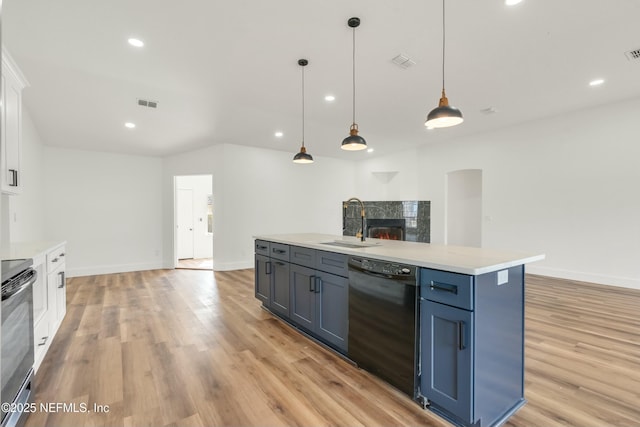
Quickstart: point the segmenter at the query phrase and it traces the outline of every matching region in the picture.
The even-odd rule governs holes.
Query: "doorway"
[[[213,186],[212,175],[187,175],[187,176],[174,176],[174,262],[175,268],[184,269],[213,270]]]
[[[482,169],[466,169],[447,173],[446,186],[446,208],[445,243],[451,245],[481,247],[482,243]]]

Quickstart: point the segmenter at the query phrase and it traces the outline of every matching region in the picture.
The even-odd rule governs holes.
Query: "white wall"
[[[419,189],[423,187],[419,179],[419,171],[423,167],[418,160],[416,150],[408,150],[385,156],[358,162],[356,170],[356,197],[365,200],[391,201],[396,200],[418,200]],[[429,198],[419,200],[430,200]]]
[[[529,272],[640,289],[640,190],[640,169],[637,165],[640,157],[640,144],[637,137],[637,124],[640,99],[554,117],[437,145],[427,145],[404,155],[396,154],[393,158],[362,162],[358,167],[358,193],[376,187],[376,179],[370,172],[379,169],[381,164],[392,163],[399,172],[394,180],[402,176],[413,176],[418,169],[417,187],[409,190],[414,198],[431,201],[432,243],[443,243],[445,230],[445,181],[447,172],[464,169],[483,169],[483,247],[509,249],[547,254],[546,260],[527,266]],[[405,197],[406,190],[396,188],[398,197]],[[408,158],[409,163],[398,162],[398,158]]]
[[[187,189],[192,190],[193,200],[193,257],[197,259],[210,258],[213,256],[213,235],[208,232],[207,204],[208,196],[212,194],[213,188],[211,175],[191,175],[187,176],[178,176],[176,179],[176,189]]]
[[[42,232],[36,215],[38,199],[43,199],[45,239],[63,239],[69,241],[69,274],[75,275],[173,266],[173,177],[177,175],[212,174],[216,198],[214,216],[216,270],[225,270],[252,266],[253,235],[310,231],[341,234],[341,201],[353,196],[368,200],[431,200],[432,243],[442,243],[445,235],[445,185],[447,172],[464,169],[483,169],[483,247],[547,253],[547,260],[529,265],[529,272],[601,283],[640,288],[640,193],[636,188],[640,178],[640,148],[635,133],[640,100],[636,99],[435,145],[431,145],[357,163],[321,157],[313,165],[296,165],[291,162],[292,153],[225,144],[162,159],[44,147],[39,153],[39,137],[28,117],[25,121],[26,148],[24,160],[32,165],[44,164],[44,183],[39,196],[30,192],[12,208],[24,222],[13,227],[16,239],[29,240]]]
[[[225,144],[166,158],[164,167],[163,190],[165,197],[172,202],[172,184],[174,176],[192,174],[212,174],[214,183],[214,270],[223,270],[253,267],[253,236],[260,234],[314,232],[340,234],[342,225],[341,214],[341,201],[355,194],[354,190],[355,164],[349,161],[318,157],[315,163],[308,165],[293,164],[292,157],[295,153]],[[165,250],[173,250],[173,219],[165,221]],[[165,257],[165,265],[171,265],[171,254]]]
[[[46,178],[44,202],[47,240],[66,240],[68,255],[66,267],[69,276],[76,276],[162,268],[163,211],[161,185],[162,181],[162,160],[158,158],[113,154],[44,147],[44,169]]]
[[[43,143],[27,109],[23,108],[22,125],[22,148],[21,177],[23,190],[20,195],[7,197],[8,215],[3,219],[9,221],[9,238],[11,242],[22,242],[43,240],[46,235],[44,225],[45,218],[44,203],[44,179],[43,168],[44,164],[43,155]]]
[[[477,169],[451,171],[447,175],[445,191],[446,206],[445,217],[445,240],[448,245],[454,245],[476,247],[482,247],[482,171]]]

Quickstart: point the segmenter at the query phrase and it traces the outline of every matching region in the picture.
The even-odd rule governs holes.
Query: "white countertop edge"
[[[9,247],[8,251],[3,251],[1,255],[1,259],[23,259],[30,258],[34,259],[45,255],[50,251],[60,246],[68,244],[66,240],[61,241],[43,241],[21,242],[11,243]]]
[[[339,240],[349,242],[360,242],[356,237],[308,233],[304,234],[258,235],[252,236],[256,239],[326,251],[370,258],[469,275],[478,275],[497,271],[545,259],[545,254],[529,254],[520,252],[456,246],[414,242],[404,242],[375,239],[367,239],[365,243],[380,243],[376,246],[361,248],[349,248],[325,245],[320,242]]]

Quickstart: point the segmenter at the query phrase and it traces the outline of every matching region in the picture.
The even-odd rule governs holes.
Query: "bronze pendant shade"
[[[360,19],[356,17],[353,17],[348,20],[348,26],[353,29],[353,57],[352,66],[353,74],[352,72],[353,82],[353,117],[352,124],[350,128],[350,135],[343,140],[341,146],[343,150],[353,151],[362,150],[367,148],[366,142],[364,138],[358,135],[358,126],[355,121],[355,113],[356,93],[355,70],[355,30],[360,24]]]
[[[304,59],[298,60],[298,64],[301,68],[302,72],[302,132],[302,145],[299,152],[292,158],[294,163],[304,164],[313,163],[314,161],[312,156],[306,152],[306,149],[304,145],[304,124],[305,118],[304,114],[305,110],[304,87],[304,67],[308,64],[308,60]]]
[[[442,27],[443,31],[442,42],[442,95],[439,101],[439,105],[428,114],[425,124],[428,128],[438,128],[454,126],[463,122],[463,116],[460,110],[450,105],[445,93],[445,11],[445,0],[443,0],[442,7]]]

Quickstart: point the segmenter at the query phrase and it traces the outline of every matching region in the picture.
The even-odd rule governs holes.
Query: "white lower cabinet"
[[[53,298],[49,298],[49,294],[46,270],[45,255],[34,257],[33,269],[37,271],[37,279],[33,286],[33,301],[34,323],[34,372],[38,369],[49,345],[49,324],[50,312],[49,307]]]
[[[33,267],[38,273],[38,278],[33,287],[34,335],[34,371],[37,372],[66,313],[66,298],[65,245],[60,245],[39,256],[34,257]]]

